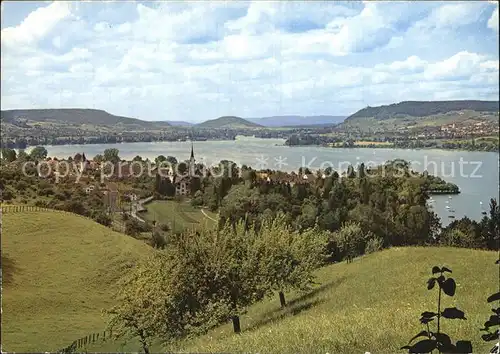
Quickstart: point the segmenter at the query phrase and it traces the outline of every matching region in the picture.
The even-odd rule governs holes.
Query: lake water
[[[480,219],[482,210],[488,211],[489,200],[493,197],[498,199],[499,187],[499,154],[495,152],[478,152],[433,150],[387,149],[371,149],[367,148],[353,149],[332,148],[312,146],[291,147],[283,146],[284,139],[262,139],[246,137],[239,137],[234,141],[208,141],[194,142],[194,150],[196,161],[210,165],[222,160],[230,160],[240,165],[245,164],[254,168],[267,168],[286,171],[298,170],[302,165],[313,169],[331,167],[337,170],[345,170],[349,164],[355,165],[364,161],[366,166],[380,164],[388,160],[399,158],[412,162],[412,169],[419,171],[427,170],[432,173],[458,185],[462,193],[451,198],[447,196],[434,196],[433,208],[441,218],[443,225],[448,225],[450,212],[445,208],[449,205],[457,219],[466,215],[473,219]],[[117,148],[122,159],[132,159],[137,155],[152,160],[159,155],[174,156],[179,160],[189,159],[192,142],[156,142],[152,143],[137,143],[82,145],[48,146],[46,148],[50,157],[66,158],[83,152],[89,159],[109,148]]]

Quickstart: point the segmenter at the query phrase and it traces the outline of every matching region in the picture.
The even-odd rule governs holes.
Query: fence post
[[[105,341],[106,337],[106,331],[104,331],[103,334],[103,341]]]
[[[95,333],[93,333],[92,336],[92,343],[96,342],[95,341]]]
[[[96,339],[98,342],[99,338],[99,333],[97,333],[96,335]]]

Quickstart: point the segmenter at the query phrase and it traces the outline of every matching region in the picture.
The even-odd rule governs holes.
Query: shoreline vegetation
[[[344,148],[351,149],[355,148],[384,149],[403,149],[428,150],[432,149],[445,150],[476,151],[491,152],[499,152],[500,147],[498,137],[482,137],[468,140],[464,139],[446,140],[404,140],[395,142],[373,141],[368,140],[354,141],[347,141],[328,143],[309,141],[298,141],[293,142],[287,139],[284,145],[292,147],[299,146],[319,146],[329,148]]]

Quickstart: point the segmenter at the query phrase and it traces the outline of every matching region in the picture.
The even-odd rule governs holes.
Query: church
[[[191,153],[187,168],[188,174],[182,176],[178,175],[174,175],[172,181],[175,186],[176,191],[176,195],[184,196],[189,194],[190,192],[192,173],[194,173],[195,161],[194,153],[193,144],[191,144]]]

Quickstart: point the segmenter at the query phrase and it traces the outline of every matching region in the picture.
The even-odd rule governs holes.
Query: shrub
[[[365,253],[368,254],[374,253],[378,251],[382,250],[383,246],[383,241],[381,238],[375,237],[370,239],[369,239],[365,247]]]
[[[93,217],[94,220],[99,223],[105,226],[110,226],[112,223],[112,219],[106,214],[102,212],[97,212]]]

